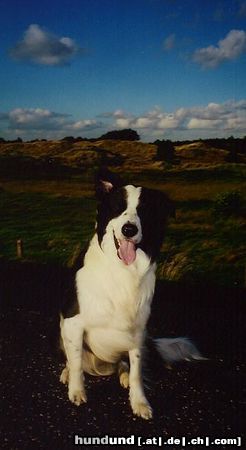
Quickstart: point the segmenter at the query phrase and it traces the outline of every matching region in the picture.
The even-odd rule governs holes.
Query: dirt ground
[[[246,402],[245,374],[246,370],[245,321],[246,305],[243,291],[236,288],[228,290],[205,286],[189,286],[158,283],[148,330],[152,336],[188,336],[193,339],[204,356],[209,357],[208,361],[177,364],[172,370],[167,369],[156,355],[147,355],[145,372],[146,394],[154,410],[154,418],[148,422],[133,416],[128,401],[128,392],[121,387],[116,376],[97,378],[86,376],[88,403],[78,408],[68,401],[66,389],[59,381],[62,365],[55,350],[57,315],[64,288],[71,281],[68,271],[62,268],[0,262],[0,287],[1,303],[0,326],[1,364],[0,380],[1,394],[0,448],[13,450],[28,449],[74,449],[75,435],[82,437],[134,437],[135,443],[123,447],[137,448],[137,438],[147,439],[148,449],[157,447],[155,438],[162,437],[161,445],[171,449],[185,448],[180,444],[174,444],[171,438],[185,438],[187,448],[206,448],[205,441],[196,445],[191,439],[208,437],[211,443],[216,438],[221,439],[241,437],[243,449],[245,444]],[[217,448],[236,448],[224,443]],[[81,448],[93,448],[94,445],[84,444]]]

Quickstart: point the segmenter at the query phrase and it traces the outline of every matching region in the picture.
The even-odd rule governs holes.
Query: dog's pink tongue
[[[118,251],[120,259],[127,265],[131,265],[129,264],[133,263],[136,257],[136,253],[135,244],[132,242],[127,240],[123,240],[120,242],[120,246]]]

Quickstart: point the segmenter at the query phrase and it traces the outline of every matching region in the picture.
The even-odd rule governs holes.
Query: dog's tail
[[[156,348],[158,352],[167,364],[171,364],[183,360],[189,361],[194,360],[208,360],[201,355],[199,351],[196,347],[188,338],[184,337],[179,337],[177,338],[162,338],[154,339],[154,343]]]

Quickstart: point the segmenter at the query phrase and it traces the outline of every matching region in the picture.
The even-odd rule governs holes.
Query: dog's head
[[[156,190],[131,185],[127,185],[116,175],[106,170],[98,173],[96,179],[96,192],[98,201],[97,224],[97,231],[99,243],[103,251],[110,247],[124,264],[129,265],[135,261],[137,248],[141,248],[153,262],[158,255],[164,235],[166,222],[168,217],[173,210],[172,204],[165,194]]]

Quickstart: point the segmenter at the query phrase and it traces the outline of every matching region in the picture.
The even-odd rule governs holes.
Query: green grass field
[[[214,211],[215,198],[221,193],[239,190],[243,193],[245,189],[245,174],[242,165],[228,165],[217,169],[206,169],[158,171],[148,171],[136,174],[126,173],[125,178],[133,183],[164,190],[176,202],[176,219],[171,219],[158,265],[158,277],[170,280],[186,280],[190,282],[205,282],[226,285],[245,285],[245,249],[246,235],[243,208],[235,214],[215,216]],[[24,246],[24,259],[46,263],[53,262],[68,265],[78,245],[83,246],[93,233],[96,207],[93,189],[92,174],[62,180],[3,180],[0,184],[0,211],[1,216],[0,239],[0,256],[10,259],[16,259],[16,240],[22,239]]]

